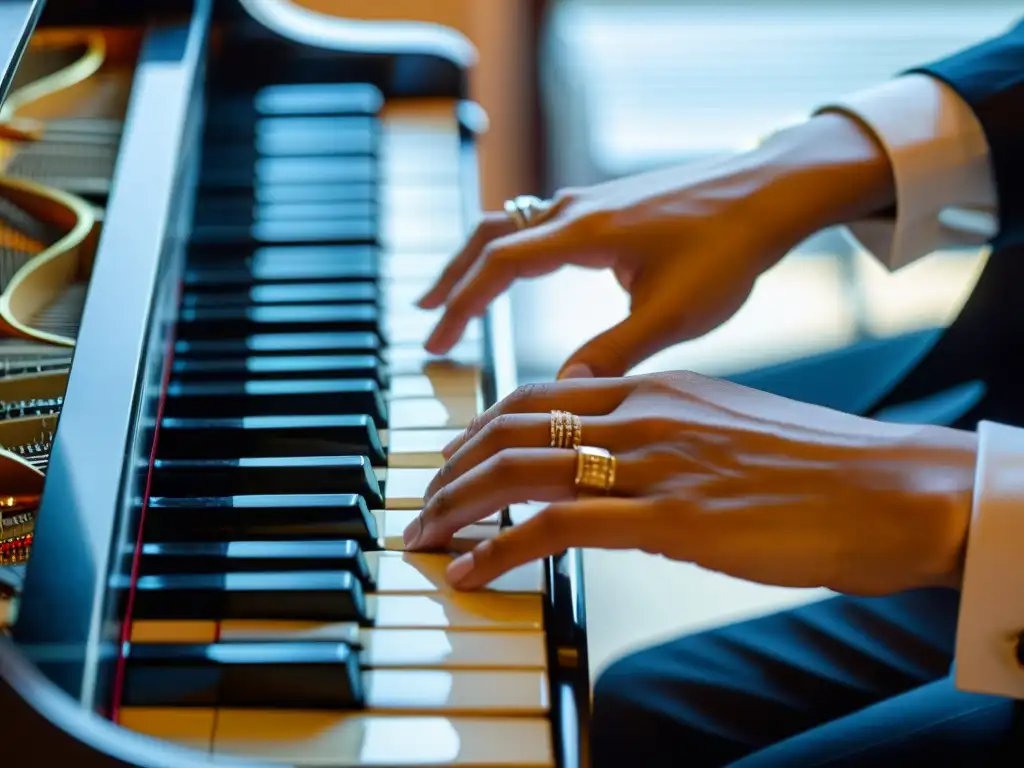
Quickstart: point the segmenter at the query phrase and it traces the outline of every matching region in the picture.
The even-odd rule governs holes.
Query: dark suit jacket
[[[958,93],[976,114],[988,140],[998,192],[1001,230],[994,244],[997,248],[1024,244],[1024,22],[1020,22],[1005,34],[934,63],[914,69],[942,80]]]
[[[876,413],[890,407],[925,400],[956,388],[980,386],[985,394],[951,425],[972,430],[983,418],[1024,427],[1024,232],[1024,21],[999,36],[936,62],[909,70],[933,76],[949,85],[974,110],[988,139],[998,196],[1000,230],[992,243],[993,253],[959,316],[913,366],[912,370],[869,413]]]

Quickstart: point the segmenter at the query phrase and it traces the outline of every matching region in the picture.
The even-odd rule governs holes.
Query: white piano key
[[[446,553],[385,552],[365,552],[368,564],[376,580],[375,592],[381,594],[427,593],[434,591],[452,591],[445,579],[445,572],[453,557]],[[511,570],[484,587],[484,591],[523,593],[542,593],[544,588],[544,575],[542,562],[536,561]],[[497,526],[486,526],[493,530]]]
[[[403,535],[406,528],[419,513],[419,509],[411,510],[393,510],[374,510],[381,544],[384,550],[399,552],[406,550]],[[451,551],[460,553],[470,550],[482,541],[499,534],[500,514],[494,514],[476,523],[463,528],[455,534],[449,547]]]
[[[383,355],[393,376],[406,375],[425,375],[431,366],[441,363],[482,367],[483,359],[483,346],[476,341],[459,342],[448,354],[441,356],[434,355],[428,352],[420,345],[399,345],[385,348]]]
[[[427,468],[397,468],[384,473],[385,487],[385,509],[419,509],[423,507],[424,494],[429,484],[437,474],[436,470]]]
[[[370,667],[417,667],[515,669],[547,669],[546,638],[544,632],[489,632],[422,630],[366,629],[359,634],[362,645],[361,659],[363,664]]]
[[[375,627],[402,629],[453,629],[503,631],[539,630],[543,628],[543,607],[541,595],[534,595],[482,592],[446,593],[439,592],[428,595],[368,595],[366,599],[368,611]]]
[[[427,256],[423,250],[415,252],[388,253],[381,256],[379,263],[380,287],[385,303],[391,306],[406,291],[415,290],[422,294],[440,275],[449,259],[431,255]],[[393,290],[392,285],[396,286]]]
[[[478,397],[463,397],[452,396],[441,398],[429,397],[389,399],[388,414],[389,428],[394,429],[424,429],[428,428],[449,429],[463,429],[469,426],[473,418],[481,412],[481,405]]]
[[[440,469],[446,462],[441,450],[464,432],[460,429],[415,429],[413,430],[388,430],[387,439],[388,465],[389,469],[406,468],[417,468]]]
[[[385,337],[391,344],[422,344],[428,338],[442,314],[440,310],[421,310],[415,307],[390,304],[385,307],[383,328]],[[462,338],[466,340],[481,341],[483,337],[483,327],[480,319],[472,319],[464,330]]]
[[[547,674],[542,670],[464,670],[374,669],[363,672],[363,681],[367,708],[372,710],[419,714],[437,713],[471,715],[477,714],[525,716],[546,714],[549,709]]]
[[[185,708],[139,708],[127,707],[120,710],[118,722],[125,729],[163,741],[207,753],[212,750],[217,713],[215,709]]]
[[[392,400],[431,397],[442,399],[450,397],[474,400],[478,409],[482,410],[481,374],[478,368],[470,366],[435,365],[429,367],[425,373],[417,375],[398,375],[391,378],[388,387],[388,395]]]
[[[379,768],[393,768],[400,765],[442,765],[465,768],[551,768],[555,765],[550,721],[545,718],[390,716],[364,712],[337,713],[289,711],[230,710],[218,711],[213,748],[214,756],[242,756],[307,768],[336,768],[340,765]]]

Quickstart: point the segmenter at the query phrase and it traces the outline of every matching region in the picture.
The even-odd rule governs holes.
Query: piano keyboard
[[[241,756],[301,766],[555,766],[542,562],[524,566],[476,593],[456,593],[443,581],[449,553],[403,553],[402,532],[421,506],[425,487],[443,462],[440,450],[486,406],[483,331],[477,323],[448,360],[433,359],[421,349],[435,316],[412,305],[463,238],[458,125],[451,100],[391,107],[368,85],[269,86],[256,93],[211,95],[192,239],[183,281],[180,313],[133,584],[123,584],[131,637],[122,668],[118,722],[126,728],[222,757]],[[504,517],[496,515],[459,533],[456,547],[498,533]]]

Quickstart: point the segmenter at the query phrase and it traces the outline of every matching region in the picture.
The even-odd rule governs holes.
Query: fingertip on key
[[[422,533],[422,524],[419,514],[409,524],[403,532],[403,541],[407,549],[414,549],[420,538]]]
[[[474,551],[470,551],[454,559],[449,565],[447,569],[446,577],[450,585],[457,588],[466,583],[467,579],[473,572],[475,565]]]

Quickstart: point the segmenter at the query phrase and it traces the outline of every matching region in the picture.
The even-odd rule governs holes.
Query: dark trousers
[[[841,597],[682,638],[631,655],[610,666],[596,682],[591,732],[593,768],[637,768],[729,766],[740,768],[835,766],[1024,766],[1023,739],[1013,725],[1014,703],[1007,699],[957,692],[950,677],[958,609],[958,592],[937,589],[915,591],[882,598]]]

